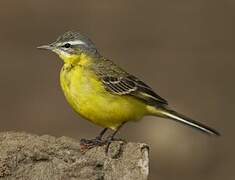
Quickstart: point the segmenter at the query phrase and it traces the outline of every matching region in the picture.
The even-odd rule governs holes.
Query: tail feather
[[[160,111],[163,116],[173,120],[177,121],[194,128],[208,134],[219,136],[220,136],[220,133],[217,131],[205,125],[183,115],[175,111],[169,109],[165,109],[165,108],[161,111]]]

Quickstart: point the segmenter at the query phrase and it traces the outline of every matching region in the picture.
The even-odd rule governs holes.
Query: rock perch
[[[2,132],[0,135],[0,179],[13,180],[17,179],[28,180],[120,180],[145,180],[148,178],[149,170],[148,145],[141,143],[125,143],[117,141],[112,143],[106,156],[105,151],[105,146],[92,148],[82,155],[80,148],[79,141],[68,137],[62,137],[58,138],[47,135],[41,136],[18,132]]]

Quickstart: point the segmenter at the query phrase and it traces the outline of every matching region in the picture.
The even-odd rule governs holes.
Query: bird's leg
[[[104,128],[100,133],[95,139],[100,140],[102,140],[102,138],[105,133],[108,129],[109,128]]]
[[[82,149],[90,149],[96,146],[100,146],[105,144],[106,142],[107,141],[103,141],[102,138],[105,133],[108,129],[109,128],[104,128],[96,138],[92,139],[82,139],[80,140],[80,144]]]
[[[108,152],[109,147],[112,142],[113,141],[117,139],[114,139],[114,138],[117,133],[126,122],[124,122],[113,132],[114,133],[110,135],[112,136],[109,136],[106,142],[107,144],[106,149],[105,150],[107,154]],[[118,139],[116,140],[120,140],[122,139]]]

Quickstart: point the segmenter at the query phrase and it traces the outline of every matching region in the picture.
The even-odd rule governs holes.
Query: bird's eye
[[[69,43],[64,44],[62,47],[69,48],[71,47],[71,44]]]

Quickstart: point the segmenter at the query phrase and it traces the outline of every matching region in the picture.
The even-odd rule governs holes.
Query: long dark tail
[[[161,110],[159,111],[163,116],[164,117],[177,121],[194,128],[208,134],[219,136],[220,136],[220,133],[213,129],[205,125],[183,115],[173,110],[172,110],[165,108],[161,108]]]

